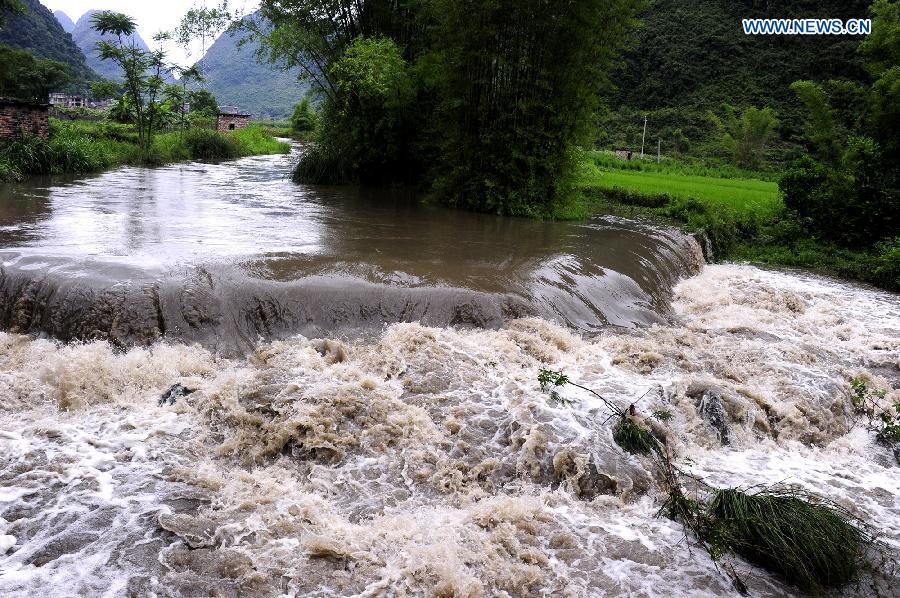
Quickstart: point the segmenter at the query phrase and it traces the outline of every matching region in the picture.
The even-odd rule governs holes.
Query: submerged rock
[[[180,383],[175,383],[164,393],[160,396],[159,403],[160,406],[167,405],[173,405],[178,399],[196,392],[196,389],[191,389],[186,387]]]
[[[692,388],[688,390],[688,396],[694,399],[698,412],[704,419],[716,432],[722,445],[726,446],[730,444],[730,431],[727,414],[724,408],[722,398],[722,390],[715,388],[700,389]]]

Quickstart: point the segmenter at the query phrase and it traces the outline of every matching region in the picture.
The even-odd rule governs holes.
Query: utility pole
[[[644,121],[644,125],[642,137],[641,153],[641,157],[643,160],[644,156],[644,145],[646,133],[647,123],[647,116],[645,116]]]
[[[658,138],[658,146],[657,163],[661,162],[660,161],[661,155],[661,139]]]

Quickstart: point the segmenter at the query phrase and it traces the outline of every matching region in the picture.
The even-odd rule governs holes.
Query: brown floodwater
[[[900,547],[900,470],[894,450],[878,441],[852,401],[850,380],[862,379],[883,411],[900,402],[900,300],[896,295],[813,275],[729,264],[703,266],[695,240],[673,230],[602,216],[580,224],[504,219],[420,205],[397,194],[296,186],[287,180],[292,157],[260,157],[229,163],[120,170],[89,178],[0,187],[0,417],[0,596],[262,597],[266,598],[420,596],[491,597],[738,596],[732,576],[739,577],[753,596],[770,598],[801,595],[780,577],[732,554],[713,560],[681,524],[660,515],[669,496],[656,458],[627,453],[617,444],[608,400],[661,434],[691,497],[708,501],[711,489],[791,486],[826,497],[873,527],[884,542],[868,555],[874,567],[834,596],[896,596]],[[551,396],[538,382],[543,367],[561,371],[584,388],[564,387]],[[665,423],[644,417],[668,411]]]
[[[678,279],[697,271],[703,259],[694,240],[674,230],[606,216],[576,223],[504,218],[426,205],[399,191],[294,185],[288,178],[295,156],[255,157],[221,164],[192,163],[160,168],[127,168],[75,180],[40,180],[0,187],[0,326],[14,331],[46,333],[63,339],[100,338],[127,344],[147,344],[162,336],[222,347],[247,346],[262,337],[378,329],[385,323],[417,321],[433,325],[498,326],[510,318],[533,314],[589,333],[606,325],[633,326],[666,320],[671,288]]]

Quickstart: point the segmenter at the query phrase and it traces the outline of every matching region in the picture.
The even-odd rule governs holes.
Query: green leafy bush
[[[851,140],[843,165],[837,167],[818,161],[809,154],[796,161],[783,177],[780,184],[786,205],[813,236],[849,247],[864,247],[900,231],[900,200],[895,191],[885,186],[881,154],[874,140],[860,137]]]
[[[317,123],[317,116],[308,97],[307,97],[295,106],[293,114],[291,118],[291,130],[294,134],[302,136],[308,135],[315,130]]]
[[[203,129],[190,129],[183,135],[183,143],[190,158],[197,160],[222,160],[235,158],[241,156],[241,150],[235,139],[213,130]]]

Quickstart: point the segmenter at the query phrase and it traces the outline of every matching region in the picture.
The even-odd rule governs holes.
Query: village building
[[[228,106],[221,106],[216,121],[216,129],[221,132],[231,131],[247,127],[250,123],[251,115],[242,111],[236,107]]]
[[[81,95],[74,95],[61,92],[54,92],[49,94],[49,104],[56,107],[69,108],[88,107],[88,97]]]
[[[105,110],[110,108],[116,104],[116,100],[112,99],[101,99],[103,100],[91,101],[88,106],[93,109],[100,110]]]
[[[619,158],[623,160],[629,161],[634,158],[634,152],[629,149],[615,149],[615,155]]]
[[[45,139],[49,139],[48,104],[37,103],[7,98],[0,98],[0,139],[18,138],[28,135],[33,135]]]

